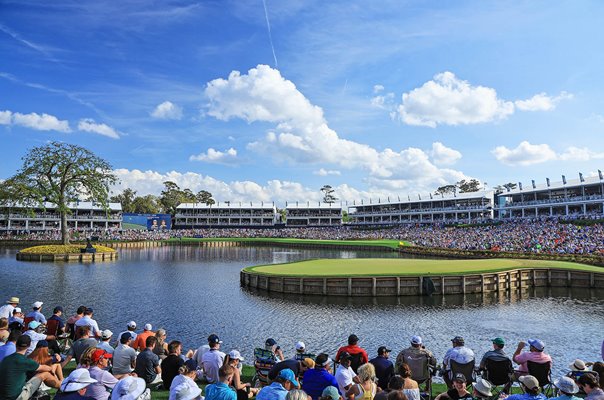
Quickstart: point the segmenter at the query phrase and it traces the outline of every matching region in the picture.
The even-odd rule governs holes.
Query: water
[[[79,305],[93,306],[100,329],[110,329],[116,334],[124,330],[129,320],[135,320],[140,327],[146,323],[165,328],[169,338],[182,340],[186,348],[195,348],[205,343],[209,333],[217,333],[223,341],[223,350],[239,349],[249,363],[252,359],[253,347],[262,345],[269,336],[275,338],[287,354],[292,355],[297,340],[303,340],[311,353],[327,352],[333,356],[351,333],[356,333],[372,358],[380,344],[393,348],[393,359],[401,348],[407,347],[409,338],[418,333],[440,361],[454,336],[462,335],[478,357],[491,348],[490,339],[499,336],[506,340],[508,353],[512,353],[520,340],[536,337],[546,341],[546,351],[554,358],[554,377],[559,376],[576,357],[590,362],[601,360],[600,350],[604,334],[604,290],[541,289],[522,296],[484,295],[384,298],[333,298],[272,295],[242,289],[239,285],[239,269],[250,265],[285,262],[312,258],[398,257],[397,253],[246,247],[206,248],[192,246],[145,249],[123,249],[117,261],[86,264],[21,262],[15,260],[16,248],[0,247],[0,300],[13,296],[19,296],[26,311],[35,300],[45,301],[44,313],[49,316],[54,305],[63,305],[70,316]]]

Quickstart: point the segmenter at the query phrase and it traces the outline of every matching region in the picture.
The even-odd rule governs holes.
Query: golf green
[[[508,259],[437,260],[431,259],[394,259],[381,258],[377,259],[316,259],[289,263],[255,266],[244,268],[244,272],[262,275],[290,276],[295,277],[385,276],[448,275],[461,275],[496,272],[524,268],[551,268],[600,273],[604,272],[604,268],[569,262],[540,260]]]

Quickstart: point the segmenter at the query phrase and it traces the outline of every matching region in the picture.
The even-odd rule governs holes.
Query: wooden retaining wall
[[[422,290],[424,277],[420,276],[382,277],[292,277],[270,276],[241,271],[240,276],[240,282],[243,287],[271,292],[299,295],[341,296],[356,297],[407,296],[420,296],[424,294]],[[502,272],[453,276],[428,276],[433,281],[436,295],[457,294],[473,294],[514,291],[537,287],[604,288],[604,273],[583,272],[549,268],[519,269]]]
[[[105,261],[117,260],[118,256],[118,252],[113,252],[109,253],[84,253],[62,254],[41,254],[21,253],[17,253],[16,259],[20,261],[52,261],[50,262],[59,261],[84,262]]]

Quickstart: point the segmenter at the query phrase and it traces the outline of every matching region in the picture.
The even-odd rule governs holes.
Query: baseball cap
[[[47,340],[39,340],[37,344],[36,343],[36,348],[47,347],[45,348],[49,347],[49,344]]]
[[[501,337],[498,337],[491,339],[492,343],[495,344],[502,346],[505,345],[505,341]]]
[[[64,312],[63,307],[61,306],[56,306],[53,311],[53,314],[55,314],[59,312]]]
[[[297,387],[301,386],[300,385],[296,379],[294,372],[290,369],[287,368],[280,371],[278,377],[283,379],[288,380]]]
[[[36,321],[30,321],[28,325],[28,326],[30,329],[34,329],[38,328],[41,324],[40,322]]]
[[[13,311],[13,313],[21,313],[22,311],[20,307],[15,307]]]
[[[132,328],[136,328],[137,326],[136,322],[134,321],[130,321],[129,323],[128,321],[127,327]]]
[[[198,364],[196,360],[193,357],[192,359],[188,359],[185,361],[185,365],[189,370],[190,371],[196,370],[198,368]]]
[[[453,381],[465,382],[467,381],[465,375],[462,373],[456,373],[454,376]]]
[[[16,346],[17,347],[21,347],[21,348],[25,347],[29,347],[31,344],[31,337],[27,335],[22,335],[17,339]]]
[[[422,338],[419,336],[416,335],[411,338],[411,342],[412,344],[421,345],[422,343]]]
[[[332,361],[326,353],[322,353],[318,355],[315,360],[315,366],[318,366],[323,367],[327,365],[332,362]]]
[[[229,357],[232,359],[237,359],[241,361],[244,361],[244,357],[241,356],[240,352],[236,350],[232,350],[229,354]]]
[[[543,351],[545,344],[544,342],[538,339],[528,339],[528,344],[533,347],[539,351]]]
[[[344,360],[350,360],[352,359],[352,355],[349,353],[345,351],[344,351],[340,354],[339,358],[340,362]]]
[[[268,338],[265,343],[265,346],[273,346],[277,344],[277,342],[272,338]]]
[[[305,350],[305,346],[304,342],[300,341],[298,341],[295,346],[296,350],[299,351]]]
[[[575,381],[569,377],[564,376],[554,381],[554,386],[558,388],[561,391],[568,394],[574,394],[578,392],[579,388]]]
[[[91,358],[93,362],[97,362],[104,358],[105,359],[110,359],[114,356],[111,354],[107,352],[103,349],[97,349],[92,353]]]
[[[112,337],[113,333],[108,329],[104,330],[103,330],[101,334],[102,339],[107,339]]]
[[[80,390],[84,388],[93,383],[97,383],[97,380],[91,378],[88,369],[80,368],[73,371],[61,384],[60,389],[63,392],[75,392]]]
[[[44,302],[37,301],[32,304],[32,307],[37,309],[42,307],[43,303]]]
[[[533,389],[539,387],[539,383],[537,379],[533,376],[529,375],[523,375],[525,376],[520,376],[518,379],[523,385],[529,389]]]
[[[85,313],[86,314],[93,314],[94,312],[95,311],[91,308],[86,308]]]
[[[321,397],[328,397],[332,400],[339,400],[340,396],[339,392],[337,388],[333,386],[327,386],[323,391],[321,395]]]
[[[378,355],[381,355],[388,352],[388,353],[392,351],[393,350],[389,349],[385,346],[380,346],[378,349]]]
[[[152,329],[152,325],[148,323],[144,325],[144,330],[149,331],[153,330]]]
[[[132,334],[129,332],[123,332],[120,337],[120,341],[133,338]]]
[[[146,382],[142,378],[127,376],[126,378],[122,379],[117,383],[112,391],[111,396],[111,400],[134,400],[141,396],[146,389]]]
[[[455,343],[463,345],[465,343],[464,338],[460,336],[457,336],[450,340],[454,343]]]
[[[208,342],[209,344],[218,343],[218,344],[223,343],[216,334],[211,334],[208,338]]]

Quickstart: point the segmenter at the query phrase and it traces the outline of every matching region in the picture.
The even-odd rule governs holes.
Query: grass
[[[400,245],[409,245],[409,243],[407,242],[395,240],[324,240],[302,239],[280,238],[193,238],[183,237],[182,239],[176,238],[172,238],[167,241],[172,242],[240,242],[261,243],[272,244],[270,243],[282,244],[305,245],[356,246],[387,247],[387,248],[396,249],[400,247]]]
[[[72,244],[70,245],[45,245],[29,247],[24,249],[20,250],[21,253],[38,254],[79,254],[81,249],[83,248],[81,244]],[[116,250],[105,246],[97,245],[93,245],[97,252],[98,253],[109,253],[116,252]]]
[[[255,266],[244,268],[245,272],[252,272],[263,275],[272,275],[301,277],[376,276],[436,275],[458,275],[496,272],[522,268],[555,268],[591,272],[603,272],[604,268],[569,262],[540,260],[511,259],[434,260],[426,259],[383,259],[318,259],[279,264]]]

